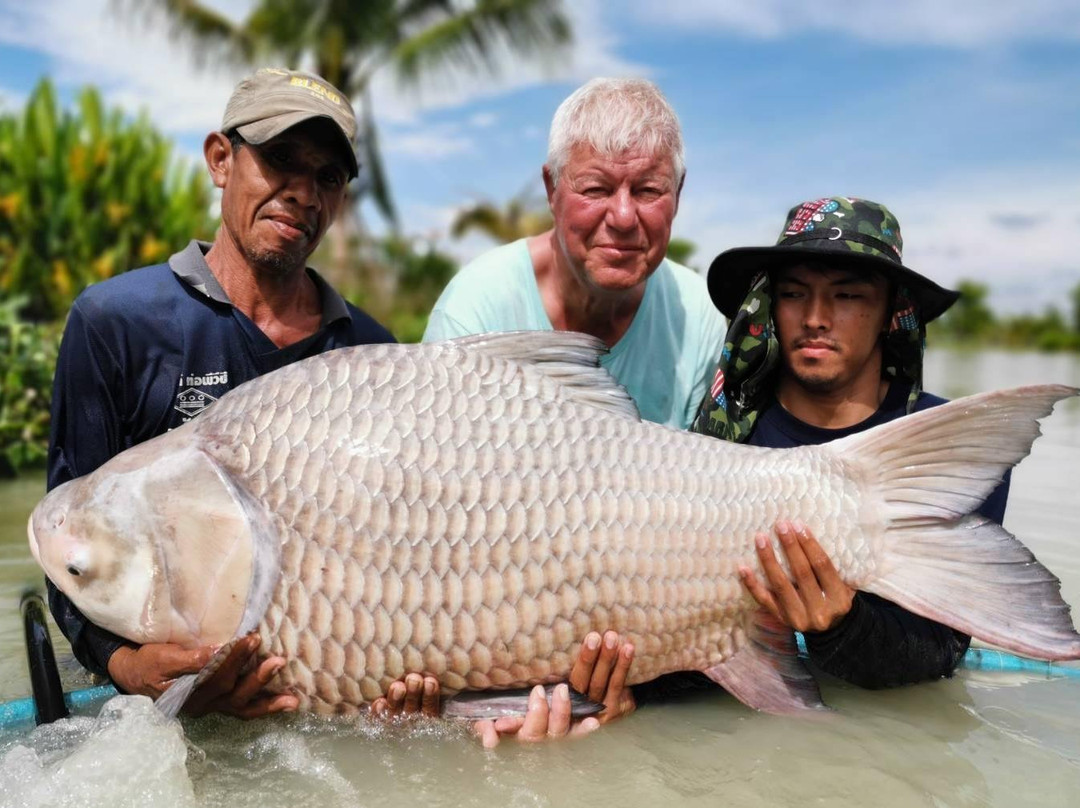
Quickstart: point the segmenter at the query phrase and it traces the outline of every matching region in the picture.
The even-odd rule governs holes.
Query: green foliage
[[[697,245],[688,239],[674,238],[670,238],[666,255],[669,259],[685,266],[689,266],[689,262],[692,256],[697,251]]]
[[[1072,331],[1080,338],[1080,282],[1072,290],[1070,294],[1072,313]]]
[[[13,298],[0,304],[0,435],[0,477],[11,476],[20,469],[44,466],[47,455],[52,380],[62,328],[62,323],[27,323],[19,318],[17,310],[26,303],[26,298]]]
[[[459,268],[456,261],[424,240],[391,235],[384,238],[356,240],[349,252],[363,256],[350,270],[351,283],[339,286],[343,293],[389,329],[400,342],[413,343],[421,340],[430,312],[442,291]]]
[[[472,231],[479,231],[498,243],[505,244],[527,237],[538,235],[550,229],[553,225],[551,214],[543,197],[537,198],[527,189],[513,197],[501,207],[489,201],[481,201],[460,210],[451,225],[451,235],[457,240]]]
[[[974,341],[988,336],[995,327],[995,316],[986,303],[989,292],[988,286],[970,280],[961,280],[958,287],[962,297],[938,320],[937,332],[956,341]]]
[[[62,109],[47,78],[36,86],[22,115],[0,115],[0,293],[25,297],[24,316],[36,321],[61,317],[83,287],[128,269],[161,261],[195,237],[211,237],[216,223],[210,215],[210,186],[203,172],[171,158],[171,142],[152,128],[145,116],[130,121],[119,109],[105,110],[98,92],[90,87],[80,91],[74,111]]]
[[[931,323],[928,329],[928,341],[933,345],[956,343],[973,346],[993,346],[1019,350],[1059,351],[1064,350],[1080,350],[1080,284],[1070,293],[1074,307],[1072,328],[1058,309],[1050,307],[1040,315],[1026,314],[1007,316],[996,316],[987,305],[988,287],[975,281],[963,280],[957,286],[962,295],[960,300],[937,321]]]

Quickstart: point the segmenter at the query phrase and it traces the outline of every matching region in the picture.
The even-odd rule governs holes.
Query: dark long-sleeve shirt
[[[48,472],[48,489],[91,472],[123,450],[175,428],[194,417],[229,390],[249,380],[303,358],[344,346],[394,341],[391,334],[366,314],[348,303],[312,270],[307,271],[318,289],[322,305],[322,323],[315,335],[280,349],[249,319],[233,307],[202,257],[210,245],[194,242],[167,263],[136,270],[88,288],[74,303],[63,335],[54,382]],[[109,658],[124,641],[87,620],[64,594],[47,581],[51,612],[80,662],[91,671],[105,675]]]

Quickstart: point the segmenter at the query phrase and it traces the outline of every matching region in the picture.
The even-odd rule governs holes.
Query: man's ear
[[[204,142],[204,158],[213,184],[219,188],[224,188],[231,169],[233,154],[233,148],[227,136],[220,132],[210,132]]]
[[[542,175],[545,187],[549,208],[552,208],[554,194],[556,186],[554,178],[549,166],[545,164],[542,169]]]

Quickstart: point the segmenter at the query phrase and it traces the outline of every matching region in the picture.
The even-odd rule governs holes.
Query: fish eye
[[[71,576],[77,577],[81,575],[81,570],[74,565],[69,564],[66,568],[66,570]]]

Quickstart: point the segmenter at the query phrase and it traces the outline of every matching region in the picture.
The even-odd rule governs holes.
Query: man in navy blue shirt
[[[295,71],[264,69],[238,84],[226,108],[222,128],[206,137],[203,151],[213,183],[221,190],[221,227],[212,245],[194,241],[164,264],[135,270],[87,289],[73,304],[63,338],[54,384],[48,488],[90,472],[121,451],[191,420],[227,391],[255,377],[311,355],[343,346],[394,341],[391,333],[346,301],[305,263],[344,204],[347,182],[358,174],[354,148],[355,115],[345,96],[319,77]],[[122,691],[157,696],[179,675],[199,671],[213,653],[211,648],[187,649],[171,644],[133,645],[90,623],[63,594],[49,583],[50,608],[80,662],[94,673],[107,674]],[[260,691],[285,662],[279,658],[265,659],[255,670],[244,672],[259,643],[249,636],[188,704],[195,711],[216,710],[249,717],[296,707],[293,696],[266,697]]]
[[[902,265],[899,223],[883,205],[863,200],[834,196],[793,207],[776,246],[737,248],[718,255],[709,270],[710,295],[731,323],[716,378],[692,428],[706,434],[758,446],[787,448],[831,441],[945,402],[921,390],[925,324],[940,315],[960,296]],[[804,634],[811,659],[826,671],[864,687],[884,687],[949,676],[966,653],[970,637],[874,595],[848,588],[805,525],[781,521],[775,528],[792,574],[783,572],[764,533],[756,538],[765,581],[747,569],[741,570],[744,583],[757,601],[783,622]],[[1008,479],[991,494],[979,512],[1000,523],[1004,516]]]

